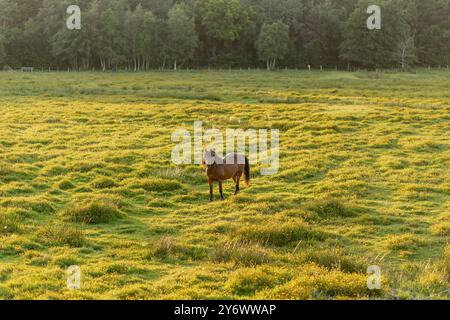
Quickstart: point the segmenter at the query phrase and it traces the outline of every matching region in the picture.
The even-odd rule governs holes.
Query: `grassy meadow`
[[[191,71],[140,73],[0,73],[0,299],[289,299],[448,298],[450,272],[450,71],[419,71],[410,73],[324,72]],[[252,184],[235,197],[231,180],[225,183],[225,201],[209,203],[209,190],[203,170],[196,165],[175,166],[171,161],[172,131],[181,128],[192,130],[193,121],[201,121],[210,128],[273,128],[281,131],[280,171],[278,175],[261,177],[253,167]],[[382,290],[368,291],[366,270],[372,264],[382,268]],[[66,285],[67,267],[78,264],[82,272],[81,290],[69,290]]]

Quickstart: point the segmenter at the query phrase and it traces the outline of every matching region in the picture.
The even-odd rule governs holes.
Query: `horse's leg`
[[[221,181],[219,181],[219,188],[220,196],[220,200],[224,200],[223,193],[223,182]]]
[[[213,200],[213,192],[214,182],[211,180],[209,180],[210,192],[210,202],[214,201]]]
[[[240,174],[236,175],[234,179],[235,183],[235,191],[234,195],[237,195],[239,193],[240,189],[239,185],[240,181],[240,175],[238,175]]]

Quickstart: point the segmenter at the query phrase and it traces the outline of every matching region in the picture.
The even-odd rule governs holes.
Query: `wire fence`
[[[230,67],[226,68],[216,67],[190,67],[178,68],[177,70],[166,68],[154,68],[142,70],[126,69],[108,69],[104,70],[97,68],[73,68],[69,67],[65,68],[53,67],[22,67],[18,68],[4,67],[0,72],[23,73],[58,73],[62,72],[66,73],[75,72],[86,72],[109,73],[136,73],[159,72],[170,72],[174,73],[179,72],[306,72],[339,72],[365,72],[407,72],[422,71],[426,70],[430,71],[443,70],[450,70],[450,65],[446,66],[432,67],[420,67],[403,69],[399,68],[379,69],[370,70],[348,66],[348,67],[311,66],[289,67],[280,67],[270,70],[260,67],[249,67],[245,68],[239,67]]]

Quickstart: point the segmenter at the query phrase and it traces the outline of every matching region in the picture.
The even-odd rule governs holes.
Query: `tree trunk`
[[[177,61],[175,58],[174,65],[174,70],[177,71]]]
[[[211,53],[212,59],[214,62],[216,57],[217,51],[217,46],[214,40],[213,42],[213,46],[212,44]]]
[[[106,68],[106,62],[104,58],[100,57],[100,61],[101,67],[103,72],[105,72]]]
[[[402,70],[406,69],[405,68],[406,60],[405,62],[406,58],[405,60],[406,52],[406,48],[403,48],[402,53],[402,61],[401,59]]]

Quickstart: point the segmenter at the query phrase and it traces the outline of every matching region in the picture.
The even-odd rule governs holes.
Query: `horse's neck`
[[[215,161],[214,163],[219,165],[221,164],[225,164],[225,158],[219,157],[220,156],[215,156],[214,161]]]

